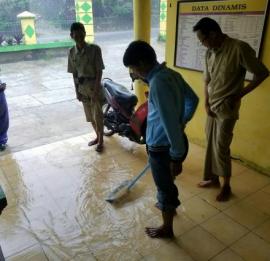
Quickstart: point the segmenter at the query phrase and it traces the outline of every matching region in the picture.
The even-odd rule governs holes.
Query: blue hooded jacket
[[[146,138],[146,142],[149,148],[149,149],[157,147],[170,147],[170,154],[171,158],[176,160],[181,159],[185,152],[184,133],[185,125],[192,117],[197,107],[199,99],[192,89],[182,77],[180,74],[166,67],[165,63],[161,64],[157,64],[148,74],[146,80],[148,81],[150,90],[149,93]]]

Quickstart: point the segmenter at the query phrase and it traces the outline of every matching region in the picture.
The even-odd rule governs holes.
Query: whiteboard
[[[226,1],[190,1],[186,2],[178,1],[177,18],[176,43],[175,60],[175,66],[177,67],[200,71],[203,71],[206,48],[202,46],[193,30],[193,26],[203,17],[209,17],[217,21],[224,33],[233,38],[236,38],[247,42],[256,52],[257,57],[259,58],[267,12],[268,0],[250,0]],[[248,74],[246,79],[252,79],[252,75]]]

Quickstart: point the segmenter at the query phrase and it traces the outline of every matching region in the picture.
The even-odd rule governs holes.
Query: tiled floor
[[[175,219],[174,227],[176,236],[175,240],[150,240],[144,233],[144,226],[160,223],[160,214],[154,206],[155,200],[155,190],[150,173],[140,180],[131,193],[112,206],[103,200],[107,194],[121,182],[134,176],[143,168],[147,160],[144,148],[114,136],[106,139],[106,151],[100,156],[91,148],[87,147],[88,136],[85,135],[0,157],[0,183],[6,192],[9,204],[0,218],[0,243],[7,260],[30,260],[34,261],[45,260],[99,260],[103,261],[108,260],[163,260],[212,260],[219,261],[248,260],[253,261],[270,260],[270,178],[257,173],[234,162],[232,185],[234,196],[229,202],[219,203],[214,200],[218,189],[201,189],[196,186],[202,175],[204,151],[201,147],[191,145],[190,152],[184,166],[184,172],[176,181],[180,191],[182,204]]]

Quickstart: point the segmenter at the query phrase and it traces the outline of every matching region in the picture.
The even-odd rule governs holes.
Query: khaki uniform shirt
[[[238,94],[244,87],[244,83],[246,71],[248,71],[254,74],[260,74],[266,70],[268,72],[267,68],[257,59],[255,51],[245,42],[226,36],[225,40],[220,48],[216,49],[208,49],[206,53],[205,68],[204,74],[206,82],[209,82],[208,86],[209,102],[212,111],[216,113],[219,118],[233,118],[237,119],[239,116],[240,101],[238,104],[229,99],[233,96]]]
[[[105,69],[103,61],[100,47],[94,44],[87,44],[83,49],[79,51],[76,46],[72,47],[69,52],[68,63],[68,72],[73,74],[78,77],[86,77],[83,83],[79,85],[78,91],[84,96],[91,97],[94,90],[95,84],[96,72]]]

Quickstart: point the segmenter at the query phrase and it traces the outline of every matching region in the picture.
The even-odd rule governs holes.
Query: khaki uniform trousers
[[[102,107],[103,103],[103,93],[101,90],[98,96],[98,97],[93,98],[93,87],[91,86],[83,86],[85,87],[79,88],[79,93],[81,94],[82,100],[82,101],[87,122],[91,122],[93,126],[96,130],[99,133],[103,133],[104,124]]]
[[[233,130],[237,119],[220,119],[217,117],[213,117],[207,116],[206,129],[206,134],[207,142],[205,162],[204,175],[204,180],[208,180],[217,178],[217,176],[231,176],[231,164],[230,145],[232,141],[233,135]]]

